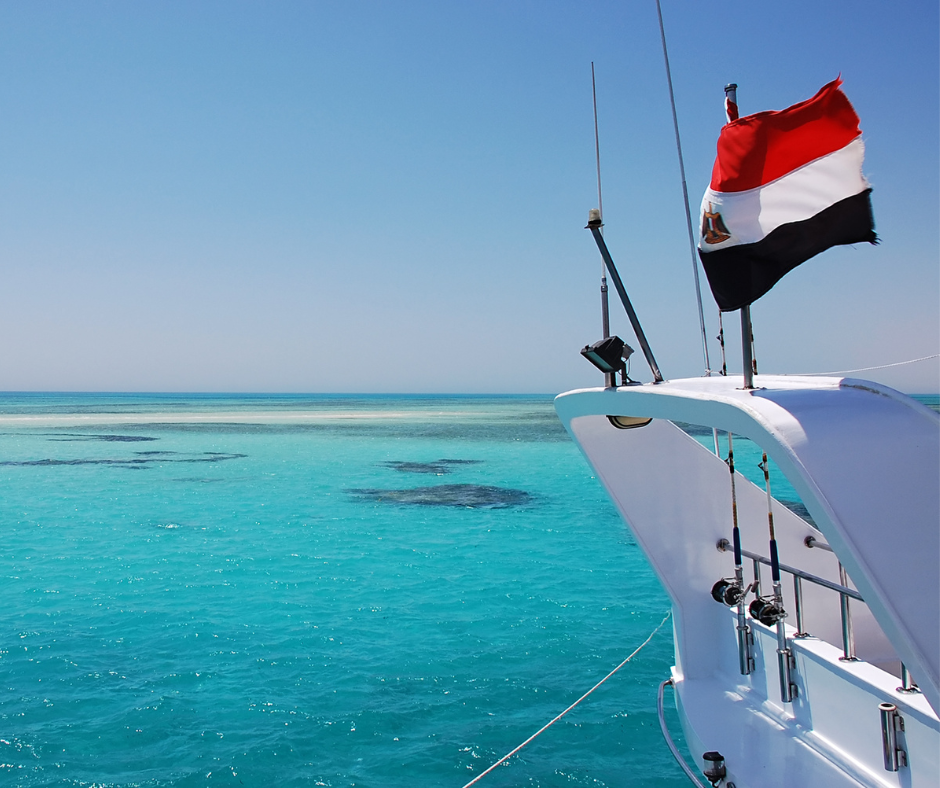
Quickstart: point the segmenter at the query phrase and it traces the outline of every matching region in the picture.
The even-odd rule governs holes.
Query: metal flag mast
[[[742,335],[742,341],[744,389],[749,390],[754,389],[754,377],[757,373],[756,360],[754,356],[754,344],[753,331],[750,312],[750,304],[740,308]],[[729,123],[737,120],[739,116],[736,93],[737,83],[730,83],[724,87],[726,116]],[[724,344],[722,328],[721,344]]]

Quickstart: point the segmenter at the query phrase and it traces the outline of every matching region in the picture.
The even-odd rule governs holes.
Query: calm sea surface
[[[5,395],[0,407],[0,784],[21,786],[455,786],[459,788],[565,708],[643,642],[668,612],[667,598],[585,462],[556,419],[550,397],[429,397],[110,395]],[[655,690],[674,660],[668,623],[640,654],[587,701],[478,786],[685,786],[661,738],[655,711]]]

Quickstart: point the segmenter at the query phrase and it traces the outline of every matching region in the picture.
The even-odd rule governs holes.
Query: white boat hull
[[[937,557],[940,516],[940,425],[935,415],[894,392],[834,379],[760,378],[764,392],[742,392],[726,377],[570,393],[556,399],[556,409],[616,504],[673,601],[676,660],[674,675],[677,703],[691,752],[720,751],[736,788],[779,786],[937,786],[940,773],[940,724],[937,717],[937,653],[930,650],[940,634]],[[799,638],[793,625],[786,628],[796,695],[791,703],[781,700],[776,631],[752,620],[754,671],[740,674],[735,611],[713,601],[709,590],[718,579],[732,574],[732,557],[715,546],[731,536],[730,478],[725,463],[671,423],[670,419],[728,430],[756,441],[774,459],[800,494],[821,532],[780,504],[773,507],[780,561],[836,584],[841,582],[836,554],[806,547],[807,536],[830,542],[868,604],[852,604],[858,661],[844,661],[839,595],[831,590],[803,582],[804,630],[813,636]],[[736,486],[743,549],[768,555],[766,492],[739,476]],[[884,768],[880,703],[895,703],[906,728],[898,737],[908,762],[895,772]],[[925,693],[898,692],[900,657],[911,670]],[[608,416],[654,417],[649,425],[623,431],[610,424]],[[862,439],[876,441],[874,459],[863,457],[857,446]],[[792,583],[785,583],[785,608],[794,610]],[[770,571],[761,576],[763,594],[769,593]],[[888,479],[882,463],[892,465]]]

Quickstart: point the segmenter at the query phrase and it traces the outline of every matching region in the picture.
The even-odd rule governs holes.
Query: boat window
[[[610,423],[615,427],[619,429],[631,429],[641,427],[651,423],[652,418],[627,416],[616,416],[608,415],[607,417]]]

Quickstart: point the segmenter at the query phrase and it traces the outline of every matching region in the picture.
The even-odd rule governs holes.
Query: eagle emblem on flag
[[[720,212],[713,210],[713,204],[709,201],[707,210],[703,210],[702,235],[703,242],[710,245],[718,244],[728,240],[731,236],[721,216]]]

